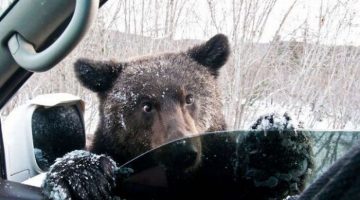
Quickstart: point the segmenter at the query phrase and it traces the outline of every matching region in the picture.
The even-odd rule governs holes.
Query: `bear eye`
[[[186,104],[188,104],[189,105],[194,103],[194,98],[192,94],[190,94],[186,96],[185,100]]]
[[[146,102],[144,103],[142,108],[143,112],[148,113],[150,113],[152,111],[153,107],[151,103],[150,102]]]

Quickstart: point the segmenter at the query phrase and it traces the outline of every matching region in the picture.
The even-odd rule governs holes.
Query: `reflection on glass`
[[[299,130],[297,131],[242,131],[211,133],[176,141],[146,153],[122,166],[119,171],[120,181],[117,191],[119,195],[128,199],[140,199],[144,198],[161,199],[187,198],[200,193],[202,198],[234,199],[281,199],[298,194],[325,171],[333,163],[339,158],[355,143],[359,136],[358,132],[311,131]],[[195,144],[196,148],[192,148]]]
[[[352,131],[309,131],[309,135],[310,135],[313,141],[313,149],[315,161],[315,168],[310,180],[309,181],[310,183],[314,181],[318,177],[326,171],[334,162],[345,154],[353,145],[357,143],[360,137],[360,132]]]
[[[72,105],[73,106],[59,106],[47,108],[43,107],[37,108],[33,114],[32,119],[32,128],[34,151],[36,161],[41,170],[45,171],[54,163],[55,159],[61,157],[67,153],[74,150],[83,149],[85,145],[85,131],[82,119],[76,106]]]

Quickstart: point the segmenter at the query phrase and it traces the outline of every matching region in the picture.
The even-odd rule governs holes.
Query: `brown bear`
[[[80,59],[75,64],[75,70],[77,77],[85,87],[97,93],[100,101],[99,109],[100,119],[90,151],[97,154],[105,154],[111,157],[118,163],[123,163],[146,151],[176,139],[211,131],[218,131],[226,128],[217,81],[220,69],[226,62],[230,53],[230,49],[227,37],[219,33],[203,44],[194,47],[186,51],[178,53],[169,53],[139,58],[127,62],[95,61],[87,59]],[[92,197],[97,198],[91,194],[82,194],[81,189],[71,189],[77,192],[63,192],[67,189],[54,183],[50,172],[44,188],[55,189],[64,193],[44,192],[49,197],[74,194],[76,198],[88,199]],[[201,150],[201,145],[198,141],[188,145],[189,150],[194,152],[198,161]],[[73,175],[69,169],[68,175],[73,178],[78,177]],[[58,171],[53,166],[49,172]]]
[[[118,162],[122,163],[148,150],[175,139],[211,131],[225,130],[225,122],[222,113],[222,107],[216,79],[220,69],[227,60],[229,53],[229,46],[227,38],[223,35],[217,35],[203,45],[197,46],[185,52],[177,53],[170,53],[154,56],[144,57],[131,61],[122,63],[110,62],[100,62],[82,59],[76,62],[75,67],[77,76],[84,86],[97,93],[100,100],[99,110],[100,114],[100,120],[91,149],[92,152],[100,154],[104,153],[110,156]]]
[[[85,87],[97,93],[100,100],[99,110],[100,119],[90,151],[75,151],[58,160],[51,167],[43,185],[43,190],[46,197],[52,199],[110,199],[114,197],[114,190],[116,183],[124,174],[123,169],[118,170],[117,164],[123,164],[133,158],[149,150],[177,139],[226,129],[225,123],[217,80],[220,68],[224,65],[228,58],[230,51],[228,40],[226,36],[218,34],[206,42],[181,53],[169,53],[138,58],[127,62],[119,62],[97,61],[82,59],[75,63],[75,71],[78,78]],[[205,196],[208,191],[214,192],[218,187],[226,186],[225,182],[234,182],[235,199],[257,199],[280,198],[300,192],[297,187],[302,187],[305,179],[301,176],[312,166],[307,164],[307,160],[310,156],[309,144],[306,138],[296,139],[298,133],[290,127],[289,134],[280,134],[272,133],[274,137],[265,137],[262,130],[244,135],[229,143],[219,144],[225,150],[231,150],[231,157],[227,158],[219,156],[211,160],[207,160],[208,155],[222,155],[220,148],[202,148],[204,141],[194,140],[184,146],[183,155],[193,155],[183,157],[179,154],[166,157],[175,157],[187,163],[189,168],[196,166],[192,172],[198,172],[196,181],[186,181],[179,185],[185,190],[179,189],[178,194],[182,193],[183,197],[187,197],[186,189],[192,194],[198,192]],[[281,159],[285,155],[290,155],[289,159]],[[293,145],[285,145],[281,146],[284,141]],[[223,176],[223,168],[229,176]],[[199,183],[207,188],[200,189]],[[264,159],[263,155],[273,156]],[[170,164],[179,164],[170,160]],[[275,145],[280,148],[274,148],[270,145]],[[233,179],[233,173],[238,174]],[[210,178],[208,174],[215,174]],[[267,163],[271,164],[269,170]],[[284,122],[289,122],[288,117]],[[285,176],[291,173],[291,177]],[[281,169],[276,168],[281,165]],[[253,152],[262,152],[258,154]]]

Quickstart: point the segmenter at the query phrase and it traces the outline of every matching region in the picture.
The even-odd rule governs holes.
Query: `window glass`
[[[232,52],[229,60],[221,72],[219,78],[225,118],[229,129],[246,129],[261,115],[273,111],[288,112],[306,129],[357,129],[360,117],[358,111],[359,99],[358,94],[359,60],[358,38],[360,17],[355,14],[360,5],[358,1],[350,1],[345,4],[334,1],[311,3],[304,1],[282,3],[275,1],[244,5],[236,1],[225,4],[214,1],[179,1],[175,3],[164,0],[151,2],[128,1],[124,2],[108,1],[99,11],[98,17],[83,41],[59,66],[49,72],[35,75],[26,84],[24,92],[18,95],[10,107],[32,98],[38,94],[53,92],[68,92],[83,97],[87,104],[87,126],[93,133],[96,127],[92,121],[96,120],[97,98],[79,85],[73,74],[73,63],[80,57],[105,60],[113,59],[122,61],[134,57],[167,51],[185,50],[208,39],[217,33],[225,33],[229,38]],[[2,110],[3,117],[7,115],[9,107]],[[252,13],[254,17],[244,18],[246,13]],[[303,14],[303,9],[312,14],[307,15]]]
[[[281,132],[275,131],[268,131],[266,137],[264,131],[236,131],[230,132],[208,134],[189,139],[182,140],[166,145],[140,156],[122,167],[131,172],[129,177],[125,179],[122,186],[124,190],[122,196],[131,197],[151,196],[155,198],[182,195],[187,196],[199,192],[205,196],[219,195],[219,197],[231,197],[254,198],[255,194],[259,198],[265,196],[280,199],[293,195],[309,185],[327,170],[329,166],[346,153],[354,144],[353,140],[359,138],[359,132],[347,131],[298,131],[299,137],[305,136],[309,138],[305,143],[314,143],[314,154],[313,161],[304,156],[305,146],[290,144],[296,140],[301,141],[290,137],[283,137],[284,141],[275,146],[265,146],[277,141],[279,136],[283,134],[294,136],[294,132],[288,131]],[[188,147],[198,141],[202,142],[202,160],[200,164],[196,162],[196,158],[191,156],[192,152]],[[206,187],[197,188],[198,184]],[[259,194],[253,193],[257,190]]]

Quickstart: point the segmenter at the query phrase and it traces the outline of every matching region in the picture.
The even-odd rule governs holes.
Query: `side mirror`
[[[35,98],[28,103],[17,108],[8,116],[4,122],[3,131],[3,137],[5,154],[7,178],[9,180],[21,182],[42,172],[47,171],[49,167],[53,164],[56,158],[61,157],[68,152],[78,149],[85,149],[85,128],[83,119],[84,105],[83,101],[78,97],[68,94],[61,93],[53,94],[41,95]]]

